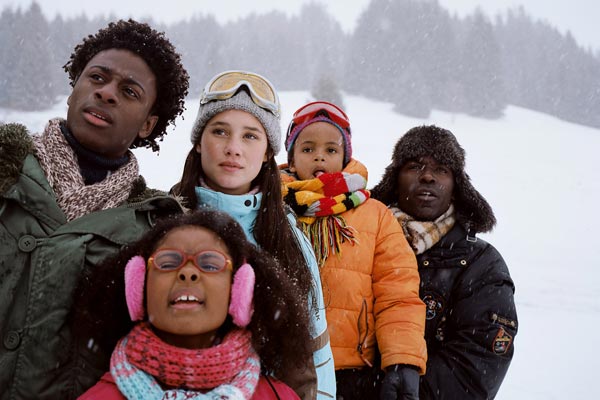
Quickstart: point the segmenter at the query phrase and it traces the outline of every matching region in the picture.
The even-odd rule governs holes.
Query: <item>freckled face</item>
[[[400,170],[397,183],[398,187],[398,203],[401,210],[418,220],[423,221],[433,221],[447,211],[453,199],[454,181],[453,171],[448,167],[439,163],[431,157],[427,156],[416,160],[411,160],[405,163]]]
[[[295,173],[299,179],[304,180],[312,179],[323,173],[330,173],[342,171],[344,158],[344,144],[341,132],[334,126],[326,122],[316,122],[307,126],[301,131],[296,140],[293,147],[293,155],[290,165],[290,171]]]
[[[201,272],[190,260],[180,270],[165,272],[161,271],[149,264],[146,285],[147,309],[150,322],[159,337],[166,342],[175,346],[187,348],[206,348],[212,345],[217,331],[223,324],[227,316],[230,296],[232,273],[230,269],[214,273]],[[226,258],[231,259],[227,246],[214,232],[200,227],[184,226],[170,231],[159,244],[155,252],[162,249],[177,249],[187,254],[194,254],[208,250],[215,250],[224,254]]]
[[[232,109],[219,113],[209,120],[202,133],[200,141],[195,148],[197,152],[201,154],[201,162],[204,179],[209,187],[216,191],[228,194],[244,194],[250,191],[252,182],[258,175],[262,167],[263,163],[267,161],[267,155],[268,141],[266,131],[258,119],[253,115],[244,111]]]

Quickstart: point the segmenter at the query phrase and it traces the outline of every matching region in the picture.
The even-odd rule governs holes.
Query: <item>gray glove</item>
[[[380,395],[381,400],[419,400],[419,372],[412,366],[397,364],[386,368],[386,373],[382,383]]]

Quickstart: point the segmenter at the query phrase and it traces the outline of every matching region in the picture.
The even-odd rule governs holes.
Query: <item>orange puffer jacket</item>
[[[355,229],[356,245],[347,241],[342,244],[341,258],[335,254],[330,255],[320,270],[331,346],[334,358],[335,369],[360,368],[374,362],[377,345],[381,354],[381,368],[396,364],[406,364],[419,367],[421,375],[425,373],[427,353],[424,337],[425,315],[425,306],[419,297],[419,276],[415,256],[407,242],[399,224],[385,205],[374,199],[369,199],[362,204],[341,214],[347,224]],[[352,159],[343,172],[358,173],[367,178],[366,168],[358,161]],[[282,173],[283,184],[294,180],[292,176]]]

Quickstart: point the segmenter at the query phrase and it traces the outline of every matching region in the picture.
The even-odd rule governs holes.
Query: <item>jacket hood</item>
[[[3,165],[0,169],[0,194],[2,194],[17,182],[26,157],[30,154],[34,153],[32,140],[28,129],[23,125],[14,123],[0,125],[0,165]],[[165,192],[159,190],[148,188],[143,177],[139,176],[134,183],[127,202],[132,203],[142,202],[149,199],[166,196]],[[180,199],[174,199],[180,203]]]
[[[3,168],[0,168],[0,194],[5,193],[6,190],[17,182],[23,163],[27,155],[32,152],[33,147],[33,143],[29,133],[26,127],[20,124],[12,124],[4,124],[0,125],[0,164]]]

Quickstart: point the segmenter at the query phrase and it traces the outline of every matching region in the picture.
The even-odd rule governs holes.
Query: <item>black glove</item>
[[[380,395],[381,400],[419,400],[419,372],[412,366],[398,364],[387,367],[385,376],[382,383]]]

